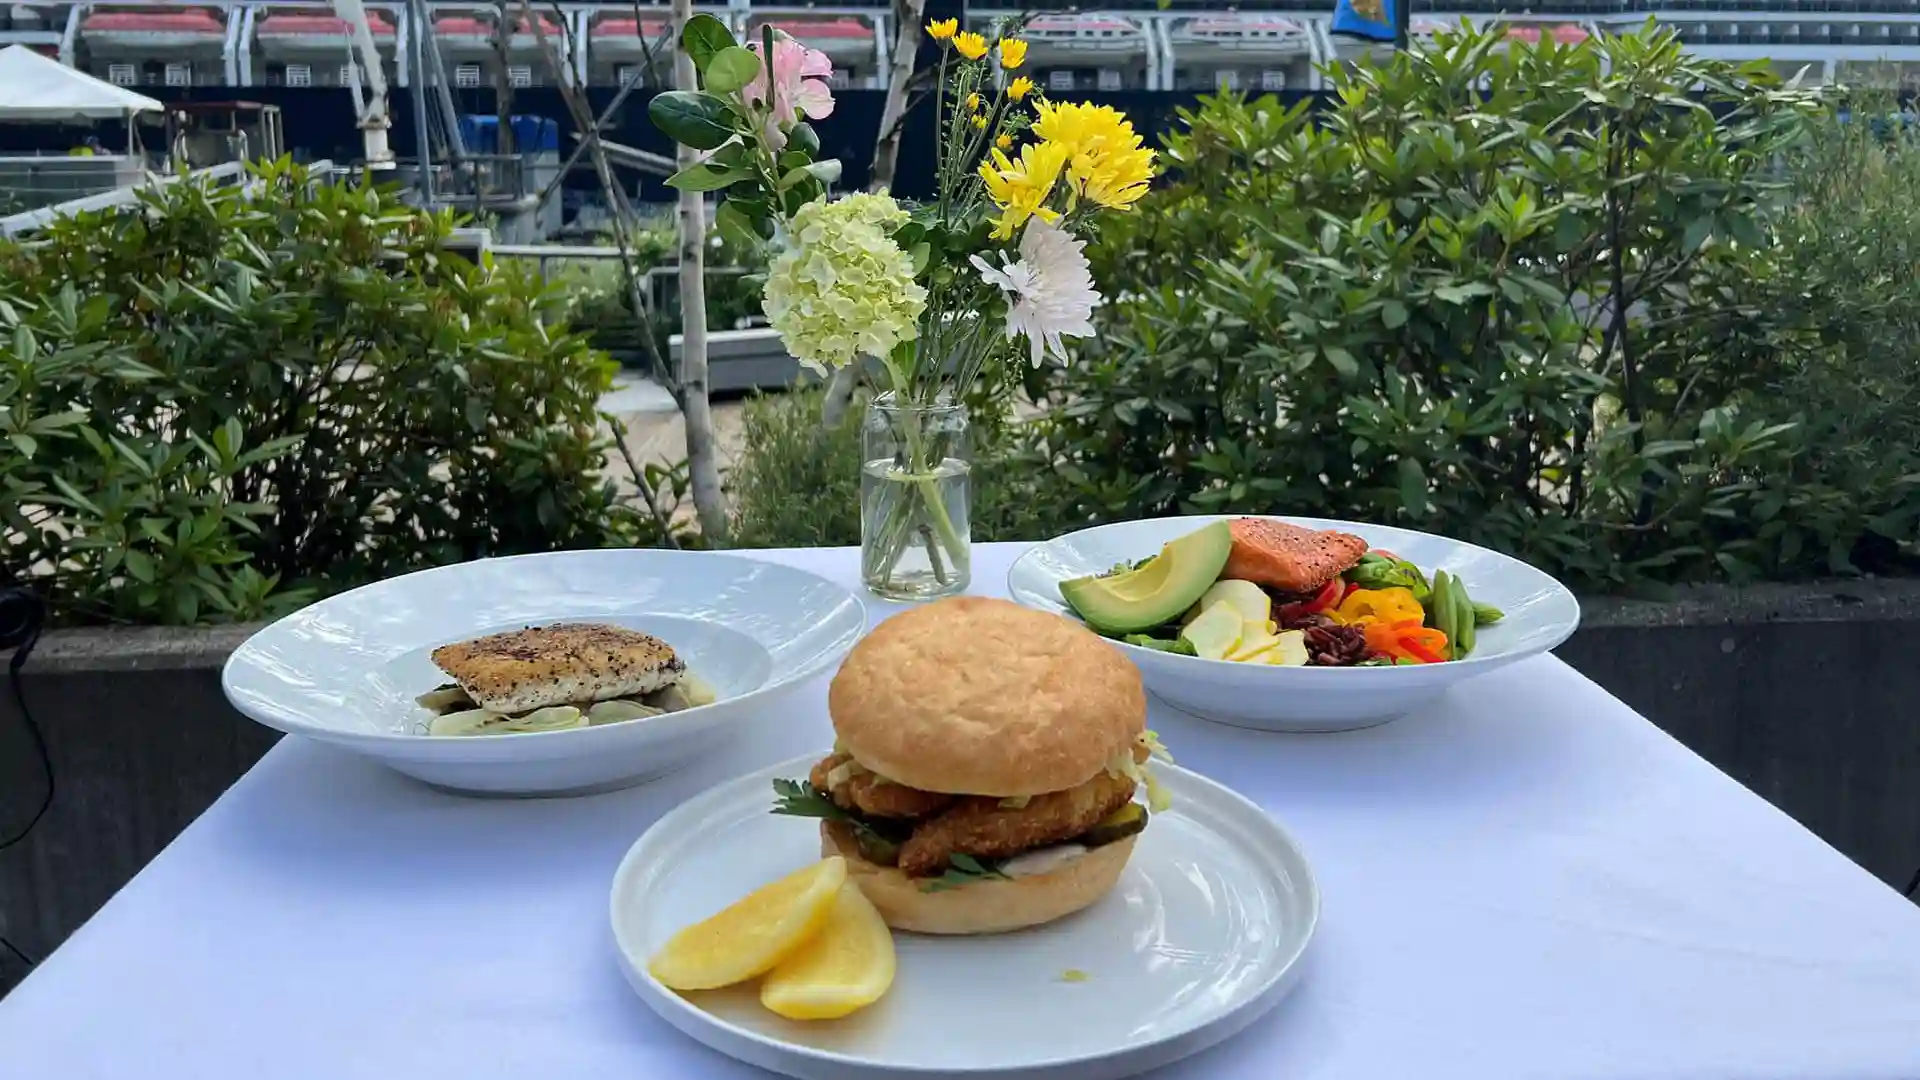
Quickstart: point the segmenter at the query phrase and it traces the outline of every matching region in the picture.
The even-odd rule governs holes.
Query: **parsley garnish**
[[[923,892],[936,892],[992,880],[1012,880],[1000,868],[999,863],[992,861],[984,862],[969,855],[956,853],[949,856],[949,866],[941,876],[925,880],[921,886]]]
[[[833,802],[829,796],[808,782],[777,778],[772,781],[777,798],[772,812],[776,814],[824,819],[859,826],[864,824]]]
[[[773,784],[777,798],[772,813],[793,816],[821,819],[843,824],[851,829],[864,857],[881,865],[893,865],[898,856],[898,847],[912,830],[910,824],[871,821],[834,803],[828,795],[807,781],[775,779]]]

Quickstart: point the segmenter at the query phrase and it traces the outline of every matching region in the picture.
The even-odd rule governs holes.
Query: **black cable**
[[[17,586],[0,589],[0,647],[13,649],[8,666],[9,680],[17,708],[45,778],[45,791],[36,809],[17,833],[0,842],[1,852],[24,840],[40,822],[52,805],[55,792],[54,772],[44,735],[31,713],[25,697],[22,671],[39,639],[45,620],[45,604],[31,590]],[[4,936],[0,936],[0,946],[31,969],[37,962]]]
[[[1904,891],[1904,895],[1910,898],[1915,897],[1916,892],[1920,892],[1920,868],[1917,868],[1912,879]]]
[[[28,734],[45,778],[45,791],[40,803],[22,828],[12,836],[0,841],[0,852],[22,841],[44,817],[53,802],[55,787],[54,772],[43,733],[29,710],[24,692],[22,671],[39,639],[44,624],[45,608],[39,597],[29,589],[17,586],[0,589],[0,647],[13,649],[8,667],[11,689],[23,724]]]

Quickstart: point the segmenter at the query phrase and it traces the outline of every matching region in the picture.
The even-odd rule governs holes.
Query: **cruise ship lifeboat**
[[[1019,34],[1031,44],[1029,63],[1034,66],[1093,66],[1119,58],[1145,56],[1148,50],[1145,34],[1141,26],[1123,18],[1100,14],[1042,16],[1035,19]]]
[[[768,20],[775,29],[784,32],[809,48],[822,52],[831,60],[836,68],[870,70],[876,65],[876,37],[872,26],[863,20],[851,17],[825,19],[800,18]],[[759,23],[753,23],[750,32],[752,41],[760,39]]]
[[[91,54],[97,57],[136,57],[142,61],[222,56],[226,27],[219,15],[204,9],[177,9],[165,11],[98,11],[85,14],[80,26],[80,35]]]
[[[1256,16],[1196,17],[1175,26],[1168,35],[1181,61],[1224,63],[1249,63],[1294,60],[1312,56],[1311,34],[1304,23],[1284,18]]]
[[[262,56],[271,59],[324,57],[331,58],[345,56],[351,47],[349,24],[344,20],[333,16],[309,12],[264,14],[256,23],[255,34]],[[396,29],[393,19],[382,11],[368,11],[368,26],[380,51],[390,53],[396,42]]]
[[[666,19],[638,21],[632,18],[607,17],[594,24],[589,33],[590,56],[593,60],[619,64],[645,63],[650,49],[656,62],[670,63],[673,52]]]
[[[450,15],[435,19],[435,35],[450,58],[470,59],[493,56],[494,24],[491,19],[472,15]],[[539,39],[525,18],[516,19],[515,31],[508,42],[509,53],[525,60],[538,57],[541,53]],[[566,51],[566,38],[560,26],[551,17],[543,15],[539,18],[549,41],[564,55]]]

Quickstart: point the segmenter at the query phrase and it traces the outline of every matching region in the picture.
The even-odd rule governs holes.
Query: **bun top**
[[[853,648],[830,685],[829,709],[843,748],[865,767],[897,783],[925,791],[1000,797],[1029,796],[1070,789],[1090,780],[1144,731],[1147,704],[1139,671],[1122,653],[1076,622],[998,599],[959,597],[936,601],[885,620]]]

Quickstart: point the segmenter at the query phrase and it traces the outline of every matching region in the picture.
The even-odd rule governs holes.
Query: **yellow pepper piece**
[[[1328,613],[1329,617],[1342,624],[1363,626],[1377,621],[1392,624],[1412,620],[1416,626],[1424,622],[1424,609],[1409,589],[1402,586],[1376,590],[1356,590],[1347,595],[1337,608]]]

